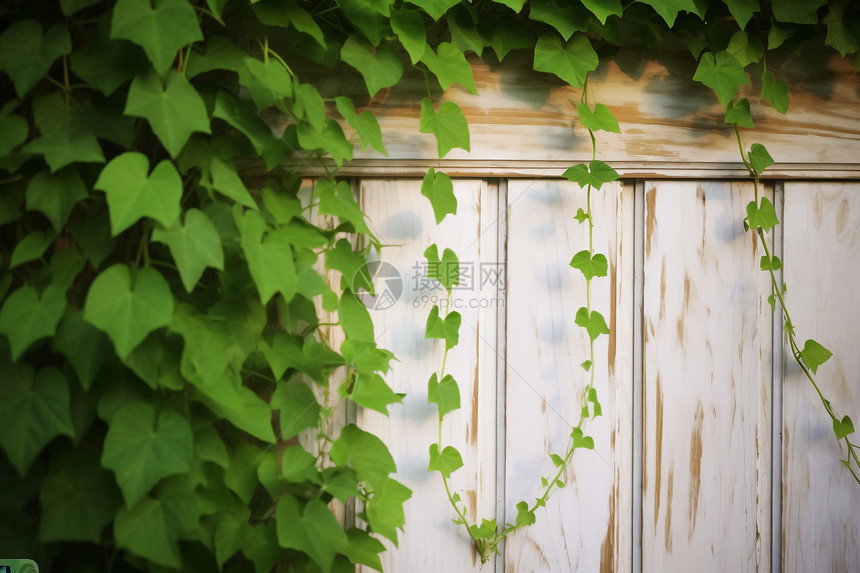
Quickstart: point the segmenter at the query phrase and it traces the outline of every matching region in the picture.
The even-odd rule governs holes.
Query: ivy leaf
[[[434,111],[433,105],[429,98],[424,97],[421,102],[421,111],[419,132],[436,135],[439,158],[443,158],[452,148],[460,148],[470,152],[470,136],[467,121],[461,109],[455,102],[445,101],[440,104],[438,113]]]
[[[114,471],[127,506],[131,508],[146,495],[153,486],[166,476],[186,472],[191,469],[193,440],[191,428],[186,418],[173,410],[164,410],[159,413],[151,404],[134,400],[124,406],[110,419],[101,460],[103,466]]]
[[[775,162],[763,145],[754,142],[751,146],[750,151],[748,155],[748,159],[754,170],[760,175],[764,172],[765,169]]]
[[[765,69],[762,75],[762,85],[761,98],[770,103],[779,113],[786,114],[789,107],[789,99],[788,95],[789,89],[787,85],[781,78],[775,77],[774,73]]]
[[[723,0],[732,15],[741,29],[742,31],[744,29],[754,13],[760,9],[760,5],[759,0]]]
[[[374,333],[373,324],[369,313],[367,309],[351,291],[345,290],[341,297],[338,309],[339,322],[344,331],[346,338],[350,340],[374,343]]]
[[[271,398],[271,404],[272,408],[279,411],[280,431],[280,440],[286,440],[297,435],[306,428],[316,426],[322,410],[311,389],[304,383],[292,377],[288,382],[278,384]]]
[[[361,73],[365,81],[370,97],[375,96],[381,89],[395,85],[399,82],[403,72],[402,64],[395,50],[386,44],[381,44],[378,48],[374,48],[370,43],[363,39],[360,34],[353,34],[347,38],[341,49],[341,59]]]
[[[326,115],[325,105],[319,92],[312,84],[297,82],[295,86],[295,96],[294,113],[298,120],[306,120],[317,131],[324,129],[327,116]]]
[[[330,456],[333,462],[339,467],[350,467],[356,471],[359,480],[367,482],[375,491],[381,489],[389,479],[388,475],[396,471],[396,465],[386,445],[376,436],[360,429],[354,424],[349,424],[343,428],[340,435],[332,445]]]
[[[602,415],[602,410],[601,405],[598,400],[596,388],[593,387],[589,389],[587,401],[592,403],[593,407],[593,414],[592,419]]]
[[[746,208],[747,216],[747,222],[750,229],[762,228],[767,233],[771,228],[779,224],[779,220],[776,214],[774,206],[767,197],[761,197],[761,207],[756,205],[755,201],[751,201]]]
[[[96,375],[112,351],[107,337],[100,331],[84,320],[83,311],[77,310],[65,315],[57,330],[53,343],[54,348],[69,360],[84,390],[88,391]]]
[[[126,359],[134,348],[152,331],[171,322],[174,304],[172,294],[168,283],[158,271],[149,267],[138,269],[133,283],[129,267],[123,264],[115,264],[98,275],[90,287],[84,307],[84,319],[109,335],[121,359]]]
[[[837,419],[833,419],[833,429],[837,439],[840,440],[855,432],[855,429],[851,418],[846,414],[841,421]]]
[[[592,342],[602,334],[609,334],[609,329],[603,316],[598,311],[593,311],[589,314],[588,310],[582,306],[577,312],[575,318],[575,324],[586,329]]]
[[[346,223],[351,224],[355,231],[369,236],[372,240],[376,240],[365,221],[363,212],[353,196],[351,186],[345,181],[334,182],[328,179],[319,179],[315,187],[315,194],[319,201],[319,213],[336,216],[341,224]]]
[[[29,127],[26,120],[19,115],[12,113],[18,105],[18,101],[12,101],[5,104],[0,111],[0,131],[4,136],[0,141],[0,158],[6,157],[17,147],[26,141],[29,134]]]
[[[9,268],[14,268],[21,265],[41,258],[50,245],[54,242],[56,235],[53,231],[32,231],[25,236],[15,245],[9,265]]]
[[[601,23],[605,25],[606,21],[609,16],[622,16],[623,10],[620,0],[583,0],[583,5],[596,16]]]
[[[752,63],[760,62],[764,52],[761,40],[754,35],[751,39],[745,31],[738,31],[732,37],[726,49],[727,52],[736,58],[743,68]]]
[[[763,255],[760,260],[760,270],[765,271],[774,270],[774,271],[778,270],[782,268],[782,264],[780,258],[774,255],[770,259],[765,255]]]
[[[574,255],[570,262],[570,266],[581,271],[587,281],[595,277],[602,277],[607,276],[608,264],[606,257],[599,253],[595,254],[593,258],[588,250],[582,250]]]
[[[693,78],[714,90],[722,105],[726,107],[733,98],[741,85],[749,84],[750,80],[738,60],[726,51],[719,51],[715,55],[709,52],[703,54]]]
[[[259,207],[240,178],[232,161],[228,160],[225,161],[218,157],[213,157],[209,166],[209,176],[212,182],[201,181],[201,185],[205,187],[211,187],[223,195],[252,210],[258,211]]]
[[[95,269],[113,252],[117,241],[111,234],[107,213],[90,217],[81,221],[70,224],[69,229],[72,236]]]
[[[409,0],[409,2],[423,9],[434,21],[438,21],[449,9],[458,4],[460,0]]]
[[[591,16],[586,8],[575,4],[567,3],[556,0],[539,0],[529,2],[529,19],[543,22],[555,28],[566,42],[576,31],[585,32],[588,28],[588,22]]]
[[[516,520],[516,525],[528,526],[535,523],[536,519],[534,512],[529,510],[528,502],[521,501],[516,504],[517,513]]]
[[[577,212],[574,218],[577,222],[581,224],[585,222],[585,221],[589,219],[589,216],[582,208],[578,208]]]
[[[795,31],[793,27],[787,27],[783,28],[779,27],[775,21],[772,21],[770,29],[768,33],[768,50],[774,50],[781,46],[783,43],[793,35]]]
[[[449,374],[444,376],[441,382],[438,381],[437,373],[434,372],[428,381],[428,403],[433,403],[437,404],[440,416],[444,417],[447,413],[461,408],[459,386],[455,379]]]
[[[430,459],[428,465],[428,471],[437,471],[447,478],[455,471],[464,465],[462,459],[461,455],[457,449],[452,446],[446,446],[440,454],[438,444],[434,443],[430,445],[429,452]]]
[[[589,165],[581,164],[574,165],[566,170],[562,175],[567,179],[578,184],[583,188],[590,186],[599,189],[603,184],[617,180],[620,176],[613,168],[601,161],[597,160],[592,160]],[[588,215],[583,214],[586,220]],[[577,213],[577,220],[579,217],[579,213]]]
[[[593,112],[585,102],[581,102],[577,109],[579,118],[583,126],[592,131],[597,131],[601,130],[613,133],[621,133],[620,128],[614,116],[607,106],[600,104],[596,104]]]
[[[335,555],[349,545],[349,541],[341,525],[324,503],[318,499],[310,499],[301,511],[299,503],[293,495],[283,495],[278,502],[276,513],[278,544],[283,547],[304,552],[325,572],[330,571]]]
[[[450,349],[457,345],[459,337],[459,330],[461,323],[461,315],[456,311],[452,311],[447,314],[444,320],[439,316],[439,307],[436,305],[431,308],[426,324],[425,333],[425,338],[430,339],[444,339],[446,342],[446,349]]]
[[[432,205],[437,225],[445,218],[447,214],[452,214],[456,215],[457,205],[457,200],[453,192],[453,184],[449,176],[441,171],[437,173],[433,167],[431,167],[422,182],[421,189],[421,194],[428,198]]]
[[[854,53],[860,50],[860,44],[851,26],[845,17],[845,12],[848,5],[847,1],[843,0],[829,3],[829,7],[827,15],[823,18],[822,22],[827,26],[827,33],[825,41],[826,45],[833,47],[844,57],[848,54]]]
[[[594,443],[593,438],[589,436],[585,436],[580,428],[574,427],[571,433],[571,437],[573,441],[573,449],[582,448],[593,450],[594,448]]]
[[[122,498],[111,474],[100,466],[97,458],[91,455],[82,456],[78,455],[64,458],[62,465],[53,469],[46,478],[40,492],[40,499],[42,510],[39,538],[41,542],[64,541],[87,541],[100,544],[104,527],[112,521],[122,502]]]
[[[396,8],[392,7],[390,23],[393,30],[401,44],[408,54],[413,65],[415,65],[421,59],[427,48],[426,39],[426,31],[424,19],[420,11],[403,8]]]
[[[362,150],[366,150],[369,145],[380,153],[387,156],[388,154],[383,144],[381,130],[376,116],[369,110],[363,111],[360,115],[355,112],[354,104],[351,99],[343,96],[335,97],[336,107],[338,111],[359,136],[362,144]]]
[[[446,290],[451,291],[453,287],[459,285],[459,262],[454,252],[450,249],[446,248],[440,261],[437,246],[433,243],[425,250],[424,255],[428,262],[428,278],[436,280],[440,282]]]
[[[239,72],[247,68],[246,58],[248,57],[247,52],[238,47],[233,40],[223,36],[213,35],[208,38],[202,47],[202,51],[194,51],[187,61],[185,69],[185,77],[190,80],[200,74],[215,70],[225,70]]]
[[[340,239],[333,249],[327,250],[325,256],[325,265],[327,269],[339,271],[350,290],[356,292],[359,288],[363,288],[369,293],[373,294],[374,290],[370,275],[368,274],[367,261],[364,256],[355,252],[347,239]]]
[[[0,331],[7,336],[12,354],[13,361],[17,361],[20,357],[33,343],[42,338],[53,336],[66,307],[66,298],[65,293],[52,285],[45,288],[40,297],[34,287],[25,285],[13,292],[5,301],[0,312]]]
[[[693,0],[641,0],[642,2],[651,6],[665,21],[670,28],[674,26],[675,20],[680,11],[684,11],[697,14],[698,10]]]
[[[103,26],[100,22],[98,35],[90,41],[86,48],[75,50],[70,57],[70,66],[72,71],[88,85],[102,92],[105,96],[109,96],[122,85],[135,76],[146,71],[149,65],[145,55],[139,47],[125,40],[112,40],[107,37],[109,24],[106,22]]]
[[[77,102],[67,104],[61,93],[57,92],[36,99],[33,103],[33,111],[34,121],[41,135],[24,146],[21,150],[26,153],[43,155],[53,173],[74,162],[89,163],[101,163],[106,160],[95,134],[97,126],[86,126],[82,120],[82,114],[75,112],[79,109]]]
[[[385,546],[378,540],[366,532],[357,528],[353,527],[347,530],[347,536],[349,540],[349,545],[340,551],[349,559],[351,563],[364,565],[381,572],[383,571],[382,565],[379,554],[386,550]]]
[[[4,422],[0,426],[0,442],[9,460],[23,478],[36,457],[49,442],[58,435],[73,437],[75,433],[71,416],[68,384],[61,372],[54,367],[42,368],[34,378],[34,369],[28,365],[0,364],[0,379],[4,380],[0,387],[0,416]]]
[[[100,0],[59,0],[62,11],[65,16],[70,16],[82,9],[98,2]]]
[[[377,411],[385,415],[389,415],[388,406],[392,404],[401,403],[405,395],[396,393],[391,388],[378,373],[373,373],[359,372],[357,375],[353,385],[352,391],[347,394],[349,398],[361,407]]]
[[[583,88],[587,73],[596,69],[599,62],[598,57],[587,37],[583,34],[578,34],[565,44],[555,35],[542,35],[538,40],[534,50],[534,59],[533,66],[535,70],[554,74],[574,87]]]
[[[351,160],[353,156],[353,149],[351,144],[347,141],[339,124],[333,119],[327,118],[322,128],[318,130],[312,127],[310,123],[303,121],[298,124],[297,133],[299,143],[304,150],[320,150],[324,153],[329,154],[338,166],[342,165],[345,160]]]
[[[534,44],[534,40],[527,35],[522,33],[522,27],[519,22],[502,19],[497,21],[488,22],[482,22],[482,30],[489,28],[490,32],[486,32],[491,36],[490,46],[494,51],[500,63],[511,50],[520,49],[533,48]]]
[[[373,531],[388,538],[397,546],[397,529],[402,528],[405,523],[405,517],[403,507],[404,502],[410,498],[412,493],[410,489],[394,479],[388,479],[382,484],[374,487],[373,496],[365,502],[365,514]]]
[[[177,265],[183,285],[187,292],[191,293],[207,266],[220,270],[224,270],[224,259],[220,236],[217,230],[205,213],[197,209],[192,208],[186,212],[184,225],[178,221],[169,229],[157,228],[153,230],[151,240],[163,243],[167,245]]]
[[[55,60],[71,52],[71,39],[68,31],[64,26],[56,25],[43,34],[39,21],[28,19],[16,22],[7,28],[0,37],[0,70],[4,71],[11,79],[19,96],[23,98],[47,73]]]
[[[131,83],[124,112],[127,115],[145,118],[172,158],[176,158],[193,132],[211,133],[209,119],[204,102],[197,91],[185,77],[174,69],[167,72],[166,83],[154,71],[138,76]]]
[[[773,0],[772,5],[773,15],[776,21],[799,24],[818,24],[817,10],[825,4],[827,0]]]
[[[448,14],[446,19],[451,37],[451,42],[460,50],[464,53],[470,51],[480,57],[487,42],[478,30],[473,14],[466,10],[460,9]]]
[[[804,363],[813,373],[817,373],[817,368],[828,360],[833,355],[830,351],[814,340],[809,339],[804,343],[804,347],[800,352],[800,357]]]
[[[754,126],[751,116],[750,109],[750,104],[748,98],[742,98],[741,100],[735,101],[734,100],[730,101],[726,109],[725,118],[725,123],[738,125],[742,127],[753,128]]]
[[[219,90],[215,100],[215,105],[212,116],[223,120],[246,136],[258,155],[262,156],[268,169],[272,169],[282,160],[286,145],[283,141],[274,137],[270,128],[251,104],[223,90]]]
[[[178,51],[187,45],[204,39],[193,7],[185,0],[153,0],[149,2],[142,2],[138,0],[118,0],[113,11],[110,38],[115,39],[121,38],[129,40],[141,46],[159,74],[164,75],[173,62]]]
[[[451,43],[443,42],[438,45],[435,54],[431,48],[425,51],[421,59],[435,76],[444,90],[448,89],[452,84],[457,83],[463,86],[469,93],[477,94],[477,92],[471,68],[461,50]]]
[[[162,160],[149,175],[149,161],[144,154],[137,152],[126,152],[113,159],[104,167],[93,188],[106,192],[110,216],[112,235],[117,235],[144,217],[151,217],[166,227],[170,227],[179,217],[182,192],[182,181],[173,164],[167,160]]]
[[[298,281],[292,248],[289,240],[283,232],[269,230],[261,215],[254,211],[247,211],[242,218],[236,219],[241,233],[241,247],[246,258],[249,270],[260,295],[261,302],[266,305],[277,292],[281,294],[288,303],[295,295]]]
[[[36,174],[27,185],[26,198],[27,210],[42,212],[50,221],[54,229],[58,232],[63,229],[75,204],[87,197],[88,193],[86,188],[77,168],[72,165],[63,169],[55,176],[46,171],[42,171]]]

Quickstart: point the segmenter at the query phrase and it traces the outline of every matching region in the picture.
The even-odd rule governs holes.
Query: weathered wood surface
[[[801,345],[808,338],[816,339],[835,355],[818,369],[817,381],[838,412],[851,416],[860,430],[860,344],[860,291],[858,279],[858,263],[860,257],[860,187],[855,183],[798,183],[785,184],[784,241],[785,279],[788,285],[787,302]],[[795,364],[786,345],[783,415],[784,474],[782,507],[783,529],[783,572],[790,573],[814,571],[847,572],[860,570],[860,489],[838,460],[847,453],[835,441],[830,421],[813,389]]]
[[[505,521],[515,522],[517,501],[524,500],[531,504],[539,492],[540,476],[552,477],[556,472],[548,454],[564,455],[572,426],[579,422],[581,393],[589,378],[580,364],[589,357],[588,335],[573,322],[577,309],[586,304],[585,281],[580,272],[567,266],[573,254],[588,247],[587,224],[579,224],[573,218],[578,208],[586,206],[586,192],[573,183],[555,180],[513,180],[508,187],[508,237],[507,348],[505,434]],[[583,430],[595,439],[595,451],[578,450],[564,478],[568,486],[555,492],[545,508],[538,510],[536,524],[517,532],[506,542],[505,572],[630,571],[632,551],[632,272],[633,188],[612,184],[593,194],[596,250],[607,255],[610,276],[592,281],[592,308],[604,314],[612,334],[598,338],[595,351],[596,384],[604,415],[584,423]]]
[[[455,180],[454,190],[458,200],[458,214],[447,218],[437,228],[429,201],[420,194],[420,180],[363,180],[359,197],[372,229],[386,246],[381,259],[396,266],[403,279],[404,290],[397,304],[389,309],[372,311],[378,345],[393,351],[397,359],[386,379],[395,391],[407,393],[402,405],[391,406],[389,418],[372,411],[358,410],[358,424],[384,439],[397,463],[397,478],[413,490],[412,498],[405,503],[406,525],[398,549],[387,543],[389,550],[381,555],[385,572],[478,571],[482,566],[466,532],[451,522],[455,515],[448,503],[439,473],[427,471],[429,445],[437,440],[437,406],[427,403],[427,380],[442,364],[444,341],[424,339],[426,316],[435,302],[444,302],[444,291],[427,278],[423,250],[432,243],[455,250],[462,265],[470,265],[475,274],[502,261],[498,241],[498,187],[479,180]],[[444,445],[453,445],[460,451],[466,465],[452,475],[452,488],[461,494],[472,520],[477,516],[493,519],[496,511],[496,413],[498,282],[488,280],[481,289],[480,275],[473,274],[471,288],[465,283],[453,293],[452,308],[462,314],[459,343],[448,355],[446,369],[459,383],[462,408],[445,416],[442,435]]]
[[[551,75],[531,72],[531,61],[513,54],[498,66],[470,58],[479,95],[472,95],[457,84],[442,92],[433,84],[435,101],[453,100],[463,109],[471,130],[471,153],[456,149],[439,162],[434,136],[418,133],[420,101],[427,91],[422,74],[408,72],[400,86],[383,90],[370,100],[358,100],[357,110],[371,109],[379,118],[389,158],[369,149],[340,172],[357,174],[422,175],[428,164],[441,165],[448,173],[469,176],[558,176],[570,164],[591,158],[589,134],[577,124],[575,108],[582,94]],[[745,177],[732,129],[724,123],[723,111],[711,89],[691,80],[696,64],[688,54],[664,55],[658,61],[624,51],[603,60],[591,77],[590,99],[608,105],[618,119],[622,134],[600,134],[597,154],[627,176],[650,177],[679,176],[718,177]],[[860,154],[860,79],[848,63],[837,57],[827,60],[805,50],[802,59],[768,63],[790,86],[791,107],[785,116],[759,100],[760,82],[757,78],[741,92],[752,100],[755,140],[765,145],[778,163],[768,172],[768,176],[805,177],[817,172],[819,177],[844,177],[858,174],[857,158]],[[361,95],[364,81],[348,67],[324,78],[312,78],[325,95]],[[346,135],[358,144],[358,137],[345,125]]]
[[[771,453],[771,369],[772,324],[767,275],[758,270],[762,249],[753,235],[743,231],[742,220],[746,205],[753,197],[752,185],[721,182],[645,182],[644,345],[642,571],[770,571]]]

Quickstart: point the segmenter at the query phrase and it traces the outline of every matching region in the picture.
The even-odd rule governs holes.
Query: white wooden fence
[[[595,248],[609,259],[609,277],[594,280],[591,305],[605,315],[612,333],[597,340],[596,381],[604,415],[585,425],[596,444],[594,452],[578,450],[561,489],[537,515],[537,524],[510,537],[499,558],[482,566],[464,531],[454,525],[439,474],[426,472],[429,445],[436,440],[436,407],[426,403],[426,379],[440,366],[444,342],[423,339],[427,311],[444,294],[427,281],[422,253],[431,242],[454,250],[472,275],[454,293],[455,307],[463,316],[459,345],[449,354],[447,370],[459,381],[463,407],[445,418],[442,440],[459,448],[466,465],[451,480],[472,516],[513,521],[516,501],[534,499],[542,476],[553,470],[549,454],[563,451],[571,425],[577,422],[588,339],[572,319],[585,299],[584,279],[567,264],[573,254],[587,246],[586,229],[572,218],[586,197],[576,185],[557,179],[456,179],[458,213],[437,226],[417,179],[361,179],[357,188],[362,205],[385,247],[381,258],[397,267],[404,287],[394,307],[372,311],[379,344],[398,356],[387,382],[408,397],[386,417],[359,409],[356,421],[385,439],[398,465],[398,478],[413,490],[399,547],[390,546],[383,559],[386,572],[487,572],[860,571],[860,489],[838,462],[841,452],[820,404],[783,345],[781,320],[770,311],[768,275],[758,270],[762,248],[741,223],[754,192],[749,182],[625,180],[595,194]],[[785,223],[772,231],[776,252],[784,260],[787,298],[800,338],[816,338],[836,355],[818,370],[821,384],[839,410],[860,419],[860,265],[860,184],[792,181],[766,187]]]

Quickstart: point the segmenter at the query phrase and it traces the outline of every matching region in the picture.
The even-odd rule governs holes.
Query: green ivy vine
[[[824,48],[860,64],[860,7],[845,0],[474,0],[9,0],[0,7],[0,407],[1,551],[35,557],[45,570],[68,563],[101,571],[161,570],[352,571],[358,564],[381,570],[382,538],[396,544],[410,490],[394,478],[395,462],[382,440],[351,423],[337,429],[328,393],[383,413],[403,399],[384,382],[393,354],[376,346],[372,321],[356,293],[374,290],[364,264],[371,249],[380,249],[348,182],[320,169],[309,157],[330,156],[338,166],[352,159],[355,145],[385,153],[383,133],[365,103],[415,68],[427,78],[428,94],[418,104],[417,130],[436,138],[439,156],[471,146],[466,118],[455,102],[434,100],[432,86],[478,92],[465,54],[504,61],[511,52],[529,53],[534,68],[584,90],[579,119],[590,133],[618,128],[605,107],[587,102],[585,81],[602,59],[621,47],[658,51],[677,45],[698,65],[692,78],[715,90],[729,123],[752,128],[752,105],[738,91],[754,77],[761,83],[761,100],[785,114],[790,101],[780,65],[807,47]],[[429,468],[440,472],[455,512],[486,560],[510,531],[529,524],[556,485],[575,448],[594,446],[577,426],[556,475],[543,478],[542,493],[532,505],[520,502],[515,523],[499,527],[492,519],[471,526],[447,480],[463,460],[440,441],[431,447]],[[830,352],[812,340],[800,347],[773,272],[782,264],[768,253],[761,266],[770,273],[793,353],[849,451],[843,462],[859,482],[852,421],[827,400],[814,376]],[[576,218],[594,227],[589,195],[618,175],[594,156],[589,164],[570,168],[564,175],[588,189],[589,203]],[[439,220],[456,209],[449,176],[431,169],[422,186]],[[361,77],[367,90],[360,98],[322,92],[309,79],[321,70]],[[443,366],[427,388],[441,418],[459,403],[456,385]],[[445,339],[446,353],[456,344],[458,314],[437,309],[428,319],[427,336]],[[763,243],[777,219],[769,201],[758,196],[746,219]],[[606,259],[590,245],[570,261],[588,281],[605,274]],[[598,414],[592,344],[582,402],[583,419]],[[574,319],[594,339],[606,329],[589,299]],[[754,144],[748,154],[740,143],[741,156],[756,184],[770,157]],[[440,268],[457,266],[454,252],[430,248],[426,256]],[[362,527],[343,522],[340,508],[354,505]],[[309,158],[304,170],[284,167],[288,156]],[[327,329],[342,329],[344,342],[333,348]],[[283,132],[268,124],[273,113],[287,120]],[[450,293],[455,277],[436,276]],[[344,124],[357,133],[357,142],[344,137]]]

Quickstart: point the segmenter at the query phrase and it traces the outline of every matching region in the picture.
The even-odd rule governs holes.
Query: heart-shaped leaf
[[[805,341],[803,349],[800,352],[800,357],[804,363],[813,373],[817,373],[817,368],[828,360],[833,355],[830,351],[814,340],[810,339]]]
[[[762,75],[762,83],[761,98],[769,103],[779,112],[783,114],[787,113],[789,106],[789,99],[788,95],[789,91],[788,85],[780,78],[775,76],[773,72],[765,69]]]
[[[18,21],[7,28],[0,37],[0,69],[9,75],[19,96],[23,98],[48,72],[51,66],[56,59],[71,52],[71,40],[68,30],[63,26],[56,25],[43,34],[42,28],[37,20],[28,19]]]
[[[620,128],[616,119],[608,107],[603,104],[596,104],[593,112],[585,102],[581,102],[578,106],[578,115],[584,127],[592,131],[597,131],[601,130],[613,133],[620,133]]]
[[[365,110],[360,114],[356,114],[353,101],[349,98],[343,96],[339,96],[335,98],[337,110],[357,133],[362,143],[362,150],[366,150],[369,146],[384,155],[388,155],[382,140],[381,128],[375,115],[369,110]]]
[[[447,214],[456,214],[457,206],[457,200],[453,192],[453,184],[449,176],[442,172],[436,172],[432,166],[422,182],[421,189],[421,194],[428,198],[432,205],[437,225],[443,220]]]
[[[757,206],[755,201],[751,201],[747,206],[746,210],[748,215],[747,220],[748,226],[752,229],[762,228],[764,232],[768,232],[773,227],[780,223],[777,217],[774,206],[768,198],[762,197],[760,201],[761,207]]]
[[[732,101],[741,85],[749,84],[750,80],[743,67],[734,56],[725,51],[719,51],[715,55],[709,52],[703,54],[693,78],[714,90],[724,108]]]
[[[589,314],[588,310],[582,306],[577,312],[575,318],[575,324],[586,329],[592,342],[602,334],[609,334],[609,329],[603,316],[598,311],[593,311]]]
[[[468,152],[470,148],[470,136],[467,121],[461,109],[455,102],[445,101],[440,104],[438,113],[434,110],[433,105],[429,98],[423,98],[421,102],[421,110],[419,132],[436,135],[438,154],[441,159],[453,148],[461,148]]]
[[[611,167],[602,161],[596,160],[592,160],[589,165],[579,164],[570,167],[562,175],[569,180],[575,182],[584,188],[588,186],[598,189],[605,183],[611,182],[616,180],[621,176]],[[580,216],[578,212],[577,218]]]
[[[851,419],[847,414],[841,420],[833,419],[833,428],[837,439],[841,439],[855,432],[855,428]]]
[[[341,59],[361,73],[365,81],[369,94],[372,98],[381,89],[392,86],[398,83],[403,73],[402,65],[396,51],[387,44],[382,44],[376,49],[359,34],[352,34],[341,47]]]
[[[428,471],[439,471],[444,477],[450,477],[451,473],[464,466],[461,455],[457,449],[452,446],[446,446],[440,453],[438,444],[435,443],[430,445],[429,452],[429,456]]]
[[[341,525],[323,501],[311,498],[301,510],[298,500],[288,493],[278,500],[276,515],[278,544],[283,547],[304,552],[324,571],[330,570],[336,554],[348,546],[349,541]]]
[[[427,321],[425,332],[425,338],[432,339],[444,339],[446,342],[446,349],[450,349],[457,345],[459,337],[459,330],[461,323],[461,316],[457,311],[452,311],[447,314],[444,320],[439,316],[439,307],[436,305],[431,308]]]
[[[755,171],[760,175],[764,172],[765,169],[774,163],[774,161],[767,150],[762,144],[754,143],[751,147],[748,156],[749,161]]]
[[[424,19],[420,11],[407,9],[403,7],[396,8],[392,7],[390,12],[391,18],[390,22],[392,29],[397,36],[401,44],[408,54],[413,65],[419,61],[427,49],[426,38],[426,31]]]
[[[421,59],[435,76],[444,90],[448,89],[455,83],[459,84],[466,88],[469,93],[478,94],[471,69],[462,51],[453,44],[447,42],[443,42],[438,45],[435,53],[428,47],[424,53]]]
[[[736,102],[734,100],[730,101],[726,109],[725,118],[725,123],[738,125],[742,127],[753,128],[754,124],[751,117],[749,100],[747,98],[743,98]]]
[[[38,172],[28,183],[26,194],[26,204],[28,210],[42,212],[50,221],[55,231],[60,232],[65,225],[72,210],[76,203],[87,197],[87,190],[77,168],[73,166],[68,166],[55,175],[45,171]]]
[[[569,83],[572,87],[583,88],[587,73],[596,69],[599,62],[598,56],[594,50],[589,39],[584,35],[578,34],[565,44],[555,34],[541,36],[538,40],[534,50],[534,61],[533,66],[536,71],[552,73]]]
[[[156,228],[152,234],[152,241],[164,243],[168,246],[175,261],[184,287],[190,293],[202,275],[206,267],[212,267],[222,271],[224,267],[224,260],[220,237],[217,230],[205,213],[197,209],[192,208],[186,212],[184,225],[178,222],[168,229]]]
[[[66,296],[64,292],[53,285],[46,287],[40,297],[35,289],[28,284],[19,288],[8,297],[0,310],[0,331],[7,336],[12,354],[13,361],[17,361],[23,352],[39,339],[53,335],[66,307]]]
[[[435,243],[425,249],[424,255],[428,262],[427,275],[429,279],[437,280],[449,293],[454,287],[460,284],[459,276],[460,272],[460,266],[456,254],[450,249],[446,248],[440,261],[438,254],[438,249]]]
[[[573,440],[573,448],[583,448],[593,450],[594,448],[594,443],[593,438],[589,436],[585,436],[580,428],[574,427],[571,433],[571,437]]]
[[[593,258],[588,250],[582,250],[574,255],[569,265],[573,268],[579,269],[587,280],[591,280],[594,277],[602,277],[607,276],[608,264],[606,257],[599,253],[595,254]]]
[[[455,379],[449,374],[444,376],[440,383],[436,373],[434,372],[428,381],[428,402],[437,404],[440,416],[444,416],[448,413],[461,408],[459,386]]]

